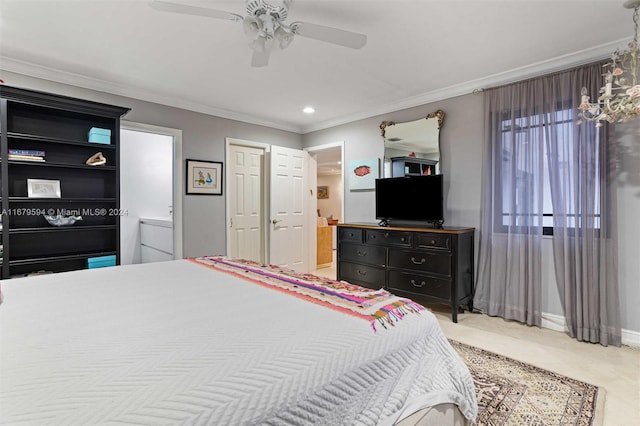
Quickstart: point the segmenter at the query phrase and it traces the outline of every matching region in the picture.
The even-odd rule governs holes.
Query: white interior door
[[[262,218],[263,200],[262,175],[263,171],[264,149],[233,145],[229,145],[227,159],[228,175],[229,231],[229,253],[231,257],[246,259],[263,262],[263,239]]]
[[[313,269],[317,269],[317,195],[317,160],[314,154],[310,154],[308,157],[307,178],[307,184],[309,196],[309,202],[307,208],[308,216],[307,214],[308,231],[307,233],[309,237],[308,248],[309,248],[308,257],[309,267]]]
[[[270,197],[269,248],[270,256],[269,263],[284,266],[300,272],[308,272],[308,211],[309,194],[306,182],[306,171],[308,163],[308,152],[276,146],[272,146],[270,166]]]

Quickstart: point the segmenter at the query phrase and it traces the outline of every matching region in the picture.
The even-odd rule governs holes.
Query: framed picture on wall
[[[329,197],[329,187],[327,186],[318,186],[317,189],[317,199],[328,199]]]
[[[375,189],[375,179],[379,177],[379,158],[372,158],[369,159],[350,161],[348,171],[348,180],[349,188],[351,191]]]
[[[221,162],[199,160],[187,159],[186,164],[187,175],[186,182],[186,195],[222,195],[223,191],[223,163]]]

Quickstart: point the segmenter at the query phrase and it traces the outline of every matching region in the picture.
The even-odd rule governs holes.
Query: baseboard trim
[[[565,317],[557,315],[545,313],[542,313],[542,322],[541,327],[549,329],[564,332],[568,330],[565,324]]]
[[[542,322],[541,327],[557,331],[566,332],[568,330],[565,324],[565,317],[563,316],[546,313],[542,313]],[[623,345],[629,346],[635,348],[640,348],[640,332],[623,329],[621,331],[621,341]]]
[[[621,336],[622,345],[626,345],[635,348],[640,349],[640,332],[629,330],[622,329]]]

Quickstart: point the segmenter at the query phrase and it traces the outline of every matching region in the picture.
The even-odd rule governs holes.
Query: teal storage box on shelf
[[[108,144],[112,143],[111,142],[111,130],[109,129],[99,128],[93,127],[90,129],[88,141],[91,143]]]
[[[89,269],[104,267],[115,266],[116,259],[116,255],[107,255],[109,256],[104,256],[89,258],[87,260],[87,265]]]

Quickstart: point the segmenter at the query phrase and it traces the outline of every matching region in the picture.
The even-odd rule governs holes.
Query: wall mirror
[[[391,121],[383,121],[380,125],[381,134],[384,140],[384,177],[395,177],[409,175],[440,174],[440,151],[439,134],[444,122],[444,114],[443,110],[438,110],[418,120],[398,123]]]

